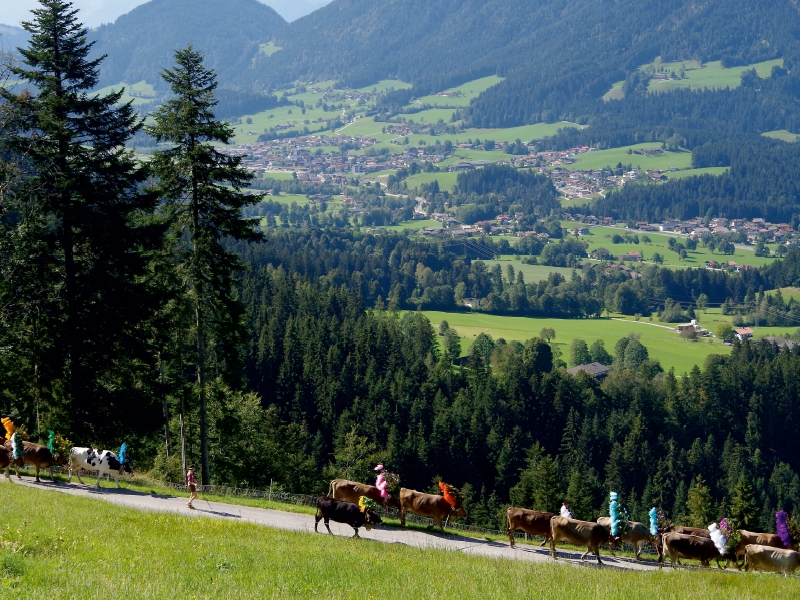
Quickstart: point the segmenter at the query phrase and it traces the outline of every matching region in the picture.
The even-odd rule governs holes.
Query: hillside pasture
[[[689,169],[676,171],[666,172],[666,176],[670,179],[681,179],[694,176],[707,175],[719,176],[725,173],[730,169],[727,167],[705,167],[707,168]]]
[[[468,82],[459,86],[441,91],[442,94],[447,93],[453,95],[448,97],[436,94],[419,98],[410,106],[423,105],[454,107],[463,107],[468,106],[471,101],[486,90],[503,81],[503,78],[494,75]]]
[[[121,103],[132,102],[134,106],[148,103],[153,101],[158,97],[152,84],[147,83],[143,80],[134,84],[130,84],[123,82],[105,87],[93,92],[101,96],[106,95],[124,88],[124,92],[120,100]]]
[[[636,154],[635,151],[647,148],[661,147],[657,142],[650,142],[584,153],[575,156],[573,164],[564,166],[569,170],[594,170],[606,167],[615,167],[619,164],[628,165],[645,170],[656,169],[667,171],[672,167],[676,167],[680,169],[687,169],[691,167],[691,151],[665,151],[661,154],[651,155]]]
[[[800,134],[793,133],[786,130],[777,130],[763,133],[762,136],[769,137],[775,139],[779,139],[786,142],[795,142],[800,141]]]
[[[704,89],[734,88],[739,87],[742,73],[754,69],[761,78],[769,77],[774,66],[783,67],[783,59],[776,59],[745,66],[724,68],[719,61],[709,62],[701,66],[694,61],[687,61],[671,63],[657,63],[653,66],[663,68],[667,74],[673,71],[677,73],[683,64],[684,70],[684,78],[679,80],[651,80],[648,89],[648,93],[657,93],[670,91],[683,88],[696,89]]]
[[[554,340],[561,352],[564,360],[568,360],[570,347],[574,339],[583,339],[590,347],[597,339],[602,339],[608,352],[612,354],[617,341],[631,333],[641,336],[641,343],[648,348],[650,358],[658,359],[665,371],[674,368],[678,375],[688,373],[694,365],[702,366],[707,356],[714,354],[729,354],[731,350],[718,339],[704,339],[698,342],[692,342],[682,339],[670,326],[659,323],[654,315],[652,323],[645,316],[638,322],[621,318],[621,315],[614,315],[610,318],[586,319],[567,319],[535,318],[493,315],[473,312],[457,312],[423,311],[433,325],[438,325],[443,319],[462,336],[462,351],[466,354],[479,333],[485,333],[495,340],[500,338],[522,342],[538,336],[543,328],[553,328],[557,334]]]
[[[3,582],[9,594],[34,599],[98,597],[99,588],[108,600],[135,598],[319,598],[334,599],[377,597],[374,590],[400,589],[413,598],[454,598],[463,596],[465,588],[476,598],[500,599],[529,597],[532,588],[544,599],[583,597],[589,588],[597,597],[618,597],[622,589],[626,598],[652,599],[655,589],[659,598],[671,600],[692,596],[723,600],[793,596],[800,592],[800,579],[722,572],[715,569],[643,572],[573,567],[560,563],[534,564],[511,560],[496,560],[441,550],[417,548],[301,532],[276,530],[235,519],[207,519],[168,514],[143,512],[93,499],[53,493],[5,483],[0,484],[0,500],[4,507],[5,540],[0,552]],[[109,569],[97,569],[98,557],[109,557]]]

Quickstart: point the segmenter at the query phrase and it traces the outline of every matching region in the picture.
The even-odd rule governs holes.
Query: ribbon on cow
[[[788,527],[787,519],[787,515],[785,511],[781,510],[781,511],[776,512],[776,532],[783,544],[784,548],[788,548],[791,546],[792,540]]]
[[[619,535],[619,526],[620,522],[619,515],[619,511],[618,494],[615,492],[611,492],[610,497],[609,510],[611,530],[611,535],[615,537]]]
[[[120,465],[124,465],[127,461],[127,444],[123,443],[120,448],[118,459],[120,463]]]
[[[440,480],[438,485],[444,498],[450,506],[454,509],[458,508],[462,502],[461,492],[455,487]]]
[[[54,431],[48,429],[48,441],[47,446],[52,456],[56,454],[56,437]]]
[[[654,506],[649,513],[650,523],[650,532],[652,536],[656,536],[658,533],[658,511]]]
[[[13,458],[17,459],[22,457],[24,453],[24,447],[22,438],[19,433],[14,433],[12,439],[12,448]]]
[[[10,417],[5,417],[0,420],[6,431],[5,439],[11,440],[14,434],[16,429],[14,423]]]
[[[560,513],[561,517],[569,519],[573,519],[573,515],[572,514],[565,503],[562,503],[562,508],[561,506]]]

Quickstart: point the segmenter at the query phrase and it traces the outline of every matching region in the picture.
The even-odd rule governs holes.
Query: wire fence
[[[259,499],[286,505],[316,507],[319,496],[306,494],[296,494],[273,488],[262,490],[215,485],[198,485],[197,490],[200,494],[216,496],[222,499],[227,498],[236,498]],[[444,525],[448,529],[475,535],[502,537],[507,537],[507,531],[503,531],[449,520]],[[428,527],[435,527],[436,523],[432,518],[424,517],[411,513],[406,513],[405,518],[407,523],[412,523]],[[515,539],[528,542],[538,542],[544,540],[544,536],[532,535],[517,531],[515,535]],[[158,486],[182,492],[189,493],[187,484],[158,482]],[[151,480],[125,475],[121,479],[136,485],[145,486],[153,484]],[[655,547],[649,543],[644,543],[639,545],[642,553],[657,554]],[[389,507],[385,509],[391,518],[399,519],[400,515],[396,508]],[[628,552],[634,552],[632,544],[626,542],[622,544],[621,550]],[[52,471],[64,474],[70,473],[67,469],[60,467],[54,467]],[[81,474],[90,477],[96,477],[97,471],[85,471]],[[608,546],[604,545],[600,547],[609,550]],[[29,469],[26,464],[25,470]]]

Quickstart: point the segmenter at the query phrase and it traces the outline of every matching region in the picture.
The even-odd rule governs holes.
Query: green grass
[[[388,227],[386,228],[393,231],[416,230],[420,230],[429,227],[441,227],[443,223],[428,219],[416,220],[407,221],[395,226]]]
[[[545,266],[546,265],[532,265],[526,264],[521,261],[511,260],[488,260],[483,261],[488,270],[492,270],[495,265],[500,265],[503,270],[504,278],[506,274],[506,269],[508,265],[512,265],[517,273],[522,272],[525,279],[526,283],[535,283],[548,278],[551,273],[558,273],[569,280],[571,276],[573,269],[569,268]]]
[[[707,569],[636,573],[611,569],[573,568],[562,563],[532,564],[509,560],[493,560],[450,551],[417,549],[398,544],[378,545],[369,541],[276,530],[248,523],[141,512],[96,500],[1,484],[0,497],[3,507],[4,544],[0,552],[0,571],[6,596],[30,598],[311,598],[382,598],[396,589],[413,598],[462,598],[468,589],[470,598],[529,598],[534,588],[537,598],[552,599],[591,597],[651,599],[697,597],[720,599],[793,597],[800,589],[798,578],[728,573]]]
[[[717,176],[722,174],[728,171],[728,167],[706,167],[708,168],[689,169],[671,172],[667,172],[666,174],[669,179],[681,179],[693,176],[707,174]]]
[[[777,130],[763,133],[764,136],[789,142],[795,142],[800,141],[800,135],[790,132],[786,130]]]
[[[626,165],[631,164],[634,168],[667,170],[671,167],[676,167],[682,169],[687,169],[691,167],[691,153],[687,151],[675,152],[666,151],[659,155],[647,156],[633,153],[633,151],[640,149],[658,147],[659,143],[651,142],[585,153],[576,156],[574,164],[564,166],[570,170],[600,169],[607,166],[614,167],[619,163]],[[632,153],[628,154],[629,148]]]
[[[468,106],[471,100],[475,98],[483,92],[493,86],[503,81],[503,78],[494,75],[466,83],[460,86],[442,91],[459,94],[453,97],[446,97],[435,95],[426,96],[418,99],[416,105],[422,104],[423,105],[457,107]]]
[[[564,359],[568,359],[570,345],[574,339],[583,339],[589,346],[598,339],[603,339],[607,350],[611,353],[617,341],[632,332],[641,335],[641,342],[648,348],[650,357],[659,360],[666,371],[673,367],[678,375],[689,372],[695,364],[701,366],[709,354],[727,354],[731,351],[718,340],[705,340],[695,343],[684,340],[676,333],[666,328],[655,326],[660,324],[655,316],[651,325],[646,317],[637,322],[630,320],[616,320],[612,318],[590,319],[557,319],[502,316],[465,312],[453,313],[434,311],[422,311],[434,325],[445,319],[464,339],[462,349],[466,352],[474,339],[481,332],[491,335],[495,340],[499,338],[522,341],[538,336],[543,327],[553,328],[556,332],[555,340],[562,352]],[[699,324],[706,326],[702,315]]]
[[[401,80],[383,80],[375,84],[366,86],[355,91],[365,91],[367,92],[372,91],[380,93],[392,89],[398,90],[403,89],[408,89],[412,87],[412,84],[400,81]]]
[[[754,68],[761,78],[769,77],[774,66],[783,66],[783,59],[777,59],[746,66],[741,66],[729,68],[724,68],[719,61],[709,62],[701,67],[694,61],[685,61],[681,63],[667,63],[660,65],[666,69],[667,74],[673,70],[677,73],[683,63],[686,75],[680,80],[651,81],[648,88],[649,93],[658,93],[682,88],[699,89],[706,88],[715,89],[728,87],[733,88],[740,86],[741,73]]]
[[[454,112],[454,109],[438,108],[434,108],[410,114],[406,114],[402,115],[406,122],[410,122],[412,121],[417,124],[434,124],[441,120],[445,123],[450,123]],[[410,136],[411,140],[414,136]]]
[[[115,91],[125,88],[125,90],[119,102],[126,103],[132,101],[134,105],[144,104],[153,101],[156,97],[156,93],[153,86],[143,80],[139,82],[131,85],[123,82],[99,89],[95,93],[101,95],[105,95]]]
[[[645,260],[650,260],[656,251],[664,258],[663,266],[680,268],[704,266],[706,261],[713,260],[718,262],[727,261],[733,261],[739,264],[753,266],[762,266],[780,259],[765,257],[756,257],[753,246],[743,249],[737,248],[733,255],[725,255],[718,252],[713,253],[699,243],[696,250],[688,253],[687,259],[680,261],[677,253],[669,249],[668,242],[671,237],[675,237],[677,242],[686,244],[686,236],[671,236],[656,232],[639,233],[640,244],[629,243],[613,244],[612,237],[615,233],[623,236],[633,234],[621,228],[597,226],[599,227],[589,227],[590,235],[579,238],[587,242],[589,252],[599,247],[607,248],[615,257],[630,252],[638,252],[643,255]],[[641,243],[642,238],[646,235],[652,240],[650,244]],[[565,226],[569,227],[575,225],[565,222]]]
[[[259,48],[259,52],[267,56],[271,56],[282,49],[281,47],[277,47],[273,41],[269,41],[271,42],[264,44],[260,44]]]
[[[456,184],[458,172],[433,172],[429,173],[421,173],[411,176],[404,180],[410,190],[423,184],[428,184],[434,181],[438,181],[440,190],[445,191],[449,191]]]
[[[612,87],[607,93],[603,95],[602,99],[606,102],[613,100],[620,100],[624,98],[624,93],[623,89],[624,81],[619,81],[612,85]]]

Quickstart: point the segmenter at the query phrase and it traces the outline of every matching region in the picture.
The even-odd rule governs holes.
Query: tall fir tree
[[[215,144],[229,144],[233,136],[233,127],[216,119],[215,112],[216,73],[204,67],[202,54],[190,46],[175,53],[176,67],[163,70],[162,76],[175,96],[153,113],[154,124],[146,131],[157,140],[171,145],[170,149],[157,151],[151,162],[151,169],[157,181],[155,191],[162,198],[170,227],[169,244],[176,270],[185,290],[183,301],[190,306],[193,317],[191,332],[195,351],[194,362],[199,414],[202,473],[203,484],[210,484],[207,390],[210,373],[235,387],[241,384],[239,353],[244,336],[242,318],[244,310],[234,293],[235,273],[242,268],[238,256],[223,248],[224,238],[253,241],[261,239],[252,222],[242,218],[242,208],[257,201],[242,194],[240,189],[253,178],[242,166],[242,158],[222,153]]]
[[[22,24],[31,36],[28,48],[21,49],[22,65],[11,67],[14,78],[31,85],[22,94],[0,87],[0,97],[13,118],[1,141],[7,155],[24,157],[22,179],[11,200],[13,216],[3,229],[3,275],[9,285],[0,286],[0,303],[8,309],[0,318],[11,324],[16,370],[23,387],[5,393],[34,402],[37,410],[44,407],[43,424],[69,432],[78,439],[109,440],[120,437],[125,429],[146,421],[146,374],[150,357],[143,325],[153,312],[142,280],[146,266],[145,251],[152,240],[146,217],[154,206],[153,198],[138,191],[147,174],[124,145],[142,125],[130,104],[120,104],[123,90],[103,95],[89,92],[97,86],[99,66],[104,57],[89,61],[91,45],[71,3],[61,0],[40,0],[32,21]],[[30,409],[22,407],[26,417],[33,418]]]

